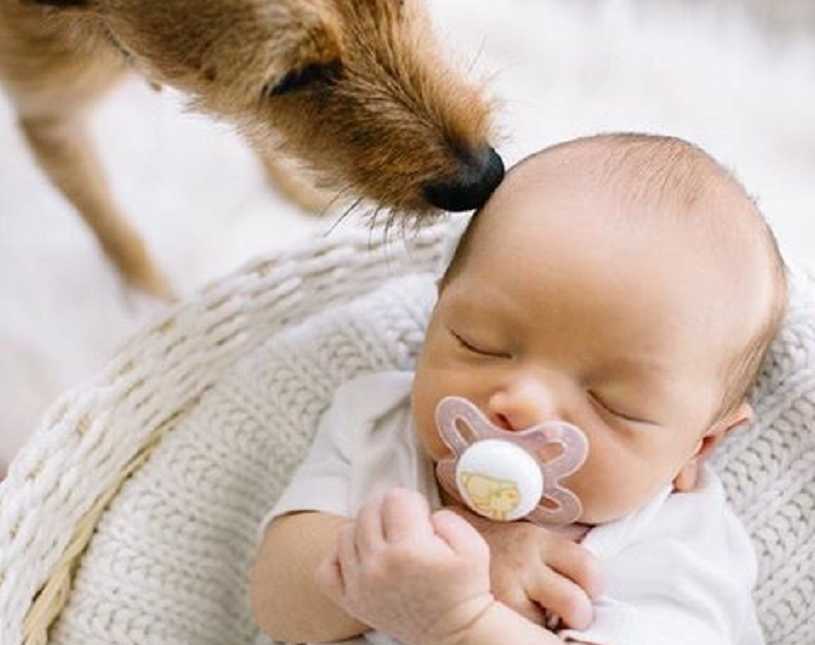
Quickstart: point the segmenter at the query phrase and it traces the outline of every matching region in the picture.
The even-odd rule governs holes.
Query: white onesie
[[[561,638],[605,645],[759,645],[764,644],[751,596],[757,570],[754,550],[746,531],[726,503],[724,488],[712,468],[704,467],[699,487],[691,493],[673,493],[667,487],[644,507],[619,520],[592,528],[581,543],[601,560],[606,576],[606,593],[594,603],[595,620],[586,630],[564,629],[557,633]],[[338,388],[333,403],[322,418],[310,451],[285,491],[261,525],[258,538],[273,518],[291,511],[313,510],[353,517],[370,495],[396,485],[423,492],[433,510],[441,506],[432,464],[418,445],[409,406],[413,372],[391,372],[363,375]],[[356,639],[342,641],[342,645],[363,644],[393,645],[396,641],[382,633],[370,631]]]

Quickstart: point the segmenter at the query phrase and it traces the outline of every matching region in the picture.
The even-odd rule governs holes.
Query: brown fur
[[[235,123],[259,152],[272,182],[293,200],[315,209],[322,201],[279,166],[279,150],[300,159],[316,171],[320,186],[343,196],[365,197],[391,212],[419,217],[439,212],[426,198],[426,185],[456,177],[478,151],[488,148],[491,112],[480,88],[469,84],[442,61],[420,0],[11,0],[0,0],[0,76],[18,111],[20,124],[41,166],[75,206],[97,236],[103,248],[130,284],[165,297],[170,287],[151,261],[141,240],[110,195],[84,126],[88,106],[133,68],[154,84],[174,86],[189,95],[193,108]],[[290,91],[281,91],[303,79],[302,70],[315,73],[316,79]]]

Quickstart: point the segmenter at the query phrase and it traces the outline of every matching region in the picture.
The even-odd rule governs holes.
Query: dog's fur
[[[479,206],[499,182],[504,168],[491,146],[490,106],[480,87],[469,84],[442,61],[421,0],[0,0],[0,76],[18,111],[20,125],[38,161],[95,232],[105,252],[131,284],[158,295],[169,295],[169,286],[148,255],[141,240],[112,199],[85,130],[85,110],[129,70],[137,70],[153,84],[176,87],[188,95],[194,108],[235,123],[258,151],[273,182],[292,199],[315,208],[314,192],[288,175],[280,165],[280,150],[301,160],[318,172],[320,185],[338,194],[366,198],[393,214],[419,217],[439,212],[439,208],[465,210]]]

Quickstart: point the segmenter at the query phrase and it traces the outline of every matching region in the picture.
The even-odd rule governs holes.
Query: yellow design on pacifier
[[[451,456],[439,461],[436,467],[438,481],[448,493],[481,515],[497,521],[510,521],[523,518],[541,525],[560,525],[575,522],[582,512],[582,506],[576,494],[561,485],[561,480],[581,467],[588,454],[588,440],[577,427],[562,421],[551,421],[516,432],[504,430],[492,424],[473,403],[460,397],[446,397],[436,407],[436,422],[442,439],[451,451]],[[543,459],[541,451],[553,443],[561,445],[561,453],[548,461]],[[474,439],[469,442],[458,426],[459,422],[466,425]]]
[[[476,507],[481,514],[494,520],[505,521],[509,519],[509,515],[518,508],[520,500],[520,494],[516,483],[512,480],[496,479],[490,476],[475,472],[459,471],[457,477],[459,488],[469,499],[472,505]]]

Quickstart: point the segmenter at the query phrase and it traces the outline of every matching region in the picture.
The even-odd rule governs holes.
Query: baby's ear
[[[754,412],[752,406],[745,400],[735,409],[714,423],[701,440],[695,456],[699,457],[703,461],[711,455],[715,447],[725,438],[727,434],[736,429],[750,423],[754,417]]]
[[[749,424],[755,419],[755,413],[753,407],[745,400],[732,412],[718,422],[717,426],[720,422],[724,427],[723,434],[727,434],[731,431]]]
[[[690,492],[696,487],[701,466],[712,454],[715,449],[728,433],[751,422],[755,416],[752,406],[744,400],[736,409],[713,424],[698,443],[695,453],[682,468],[674,479],[674,488],[679,492]]]

